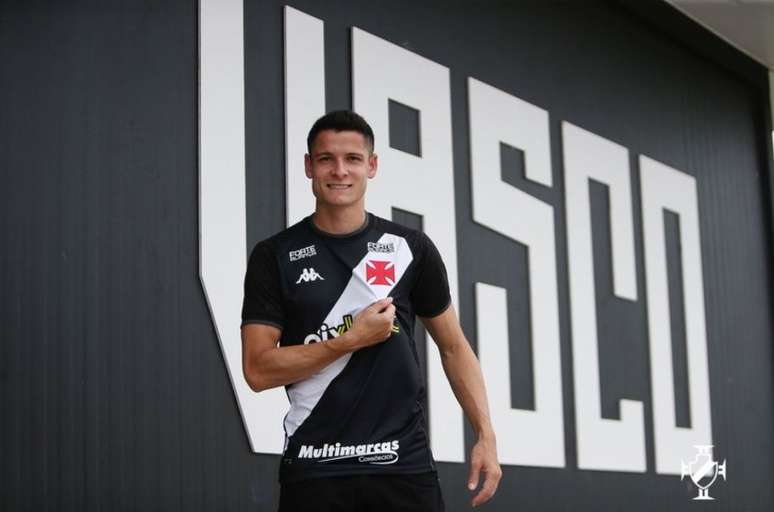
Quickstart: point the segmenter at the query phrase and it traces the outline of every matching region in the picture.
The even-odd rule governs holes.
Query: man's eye
[[[318,160],[321,161],[326,161],[330,160],[330,157],[324,156],[323,157],[319,157]]]
[[[358,156],[350,156],[349,159],[353,161],[359,161],[362,159]]]

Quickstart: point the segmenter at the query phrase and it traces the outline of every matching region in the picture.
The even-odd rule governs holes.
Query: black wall
[[[526,181],[516,167],[504,179],[555,206],[567,467],[554,469],[508,466],[490,510],[681,510],[694,507],[695,488],[673,476],[656,475],[654,467],[637,154],[646,154],[698,178],[715,456],[728,459],[728,481],[712,487],[712,510],[772,510],[774,471],[771,296],[770,150],[764,70],[658,2],[375,3],[297,1],[291,5],[326,21],[327,108],[350,107],[349,27],[356,26],[450,67],[462,323],[475,347],[473,282],[484,281],[509,288],[514,406],[528,407],[531,388],[527,334],[515,327],[527,320],[526,250],[471,221],[466,78],[472,76],[549,110],[555,187],[549,189]],[[0,205],[3,225],[0,246],[0,510],[273,510],[277,504],[276,456],[254,455],[250,450],[198,278],[197,81],[197,2],[0,2]],[[612,298],[605,187],[591,190],[599,310],[603,416],[617,418],[617,400],[624,397],[644,402],[648,472],[637,474],[578,470],[576,462],[560,126],[564,119],[628,147],[631,152],[639,300],[635,305]],[[284,186],[282,1],[245,2],[248,246],[283,227]],[[448,510],[466,509],[466,466],[439,464]],[[666,220],[670,275],[678,275],[676,222]],[[685,372],[677,367],[678,418],[685,413]],[[484,265],[474,247],[484,247],[510,265]],[[676,333],[676,361],[685,338]]]

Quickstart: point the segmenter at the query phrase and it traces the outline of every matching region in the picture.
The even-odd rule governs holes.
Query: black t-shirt
[[[346,354],[307,379],[285,386],[291,406],[284,419],[285,443],[279,474],[281,483],[313,477],[373,473],[415,473],[436,470],[429,447],[422,401],[426,392],[413,338],[414,315],[433,317],[445,311],[451,301],[446,270],[436,247],[425,234],[368,213],[363,227],[347,235],[332,235],[318,230],[309,217],[256,245],[249,258],[245,280],[242,324],[261,323],[277,326],[282,330],[280,346],[322,342],[347,332],[358,312],[378,300],[391,295],[397,311],[392,335],[384,342]]]

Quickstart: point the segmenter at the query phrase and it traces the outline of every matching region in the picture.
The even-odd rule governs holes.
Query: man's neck
[[[332,234],[347,234],[353,232],[362,227],[366,220],[366,213],[363,205],[353,205],[352,207],[331,209],[321,207],[318,205],[315,212],[312,216],[312,221],[316,227],[322,231]]]

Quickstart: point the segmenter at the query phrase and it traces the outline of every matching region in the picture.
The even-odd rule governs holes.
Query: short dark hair
[[[374,146],[374,135],[372,129],[363,117],[351,110],[339,110],[329,112],[317,120],[311,128],[307,138],[307,146],[309,155],[314,141],[319,133],[325,130],[333,130],[337,132],[346,131],[354,131],[362,134],[365,139],[369,151],[373,152]]]

